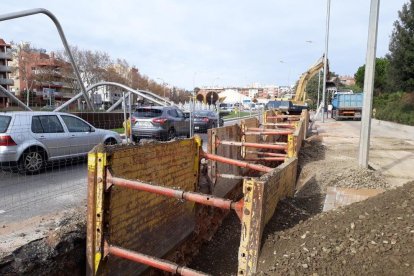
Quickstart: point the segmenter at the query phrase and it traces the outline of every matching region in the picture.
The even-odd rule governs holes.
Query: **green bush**
[[[409,93],[398,92],[396,93],[389,93],[383,94],[379,96],[374,97],[375,118],[381,120],[389,121],[409,125],[414,125],[414,93]]]

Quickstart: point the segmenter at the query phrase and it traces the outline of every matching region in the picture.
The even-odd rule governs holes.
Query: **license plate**
[[[144,121],[142,122],[138,121],[137,124],[137,126],[142,127],[150,127],[152,124],[149,122]]]
[[[195,129],[198,130],[199,128],[199,126],[195,126]]]

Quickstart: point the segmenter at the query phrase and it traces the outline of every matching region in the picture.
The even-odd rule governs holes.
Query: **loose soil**
[[[322,135],[313,135],[305,141],[299,157],[298,180],[297,192],[293,198],[284,199],[279,203],[275,214],[267,225],[263,234],[258,270],[258,275],[414,275],[414,182],[407,183],[402,187],[394,188],[379,171],[372,169],[361,169],[357,167],[358,148],[353,137],[340,137],[338,143],[324,143]],[[188,266],[214,275],[236,275],[238,252],[240,237],[240,224],[237,216],[231,215],[226,219],[221,228],[212,240],[201,248],[200,253]],[[322,213],[327,186],[354,188],[378,188],[386,190],[386,192],[358,203],[327,212]]]
[[[319,214],[285,231],[267,233],[259,261],[259,274],[266,275],[394,275],[414,275],[414,182],[410,182],[401,187],[357,203],[328,212]],[[292,214],[297,216],[297,210],[291,209]]]
[[[28,242],[23,241],[29,233],[23,229],[32,229],[33,225],[20,225],[20,229],[12,225],[4,226],[3,231],[10,234],[2,234],[2,237],[9,237],[1,243],[5,243],[3,249],[0,253],[0,275],[85,275],[86,263],[85,247],[86,241],[86,222],[85,220],[86,208],[77,208],[66,212],[63,216],[45,217],[40,218],[38,222],[38,229],[43,229],[44,233],[38,233],[38,238],[34,240],[33,236],[28,236]],[[12,240],[21,240],[22,245],[11,251],[7,250],[7,245]],[[17,232],[18,237],[12,233]]]

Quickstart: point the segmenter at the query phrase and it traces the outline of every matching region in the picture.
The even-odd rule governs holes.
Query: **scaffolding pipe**
[[[246,151],[246,153],[255,154],[264,156],[275,157],[285,157],[288,155],[281,153],[276,153],[268,152],[252,151]]]
[[[65,49],[68,55],[70,62],[75,73],[80,86],[84,97],[88,107],[94,112],[94,108],[87,93],[86,89],[82,80],[78,69],[76,65],[72,54],[70,50],[69,46],[62,28],[58,20],[53,13],[46,9],[40,8],[36,8],[38,9],[33,9],[27,10],[11,13],[0,15],[0,21],[4,21],[17,18],[29,16],[37,14],[42,13],[48,16],[52,20],[55,25],[57,29]]]
[[[277,119],[292,118],[300,118],[301,115],[277,115],[275,116],[267,116],[267,119]]]
[[[111,176],[108,171],[107,183],[121,187],[137,190],[153,193],[173,198],[195,202],[200,204],[205,205],[211,206],[223,209],[234,210],[237,212],[240,211],[243,206],[242,202],[237,202],[227,199],[220,198],[210,195],[192,192],[188,192],[183,190],[174,189],[170,188],[151,184],[139,181],[128,180]]]
[[[180,266],[174,263],[161,259],[147,255],[122,248],[117,246],[111,245],[107,245],[106,248],[107,252],[106,253],[110,255],[116,256],[120,258],[126,259],[134,262],[143,264],[169,273],[187,276],[200,276],[209,275],[204,273],[188,268],[184,266]]]
[[[260,131],[258,132],[262,131],[266,132],[267,131],[278,131],[278,129],[264,128],[256,128],[252,127],[254,128],[247,128],[247,131]],[[282,130],[284,131],[287,129],[285,128]]]
[[[265,126],[274,126],[280,128],[295,128],[295,125],[294,124],[284,123],[264,123],[260,125]]]
[[[227,179],[232,179],[241,180],[246,179],[250,179],[253,177],[244,176],[229,174],[217,174],[217,177],[219,177]]]
[[[16,102],[18,106],[20,106],[26,110],[28,111],[32,111],[33,110],[21,101],[9,91],[2,86],[0,84],[0,90],[15,102]]]
[[[216,140],[216,145],[225,145],[241,147],[248,147],[265,149],[284,150],[288,149],[287,148],[287,144],[285,145],[279,145],[260,143],[244,142],[228,141],[224,141],[217,139]]]
[[[246,130],[248,131],[244,132],[245,135],[288,135],[293,134],[293,131],[250,131]]]
[[[258,158],[253,157],[251,158],[246,158],[243,160],[248,161],[285,161],[286,157],[256,157]]]
[[[258,171],[267,173],[272,171],[273,169],[272,168],[257,164],[253,164],[246,162],[232,159],[212,154],[201,151],[200,154],[201,157],[204,158],[215,161],[223,163],[237,166],[255,170]]]

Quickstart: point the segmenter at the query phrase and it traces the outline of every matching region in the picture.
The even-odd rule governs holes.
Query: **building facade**
[[[13,93],[30,106],[42,106],[46,105],[57,106],[73,97],[76,83],[72,73],[70,64],[55,57],[54,53],[47,54],[45,50],[22,50],[16,49],[14,64],[15,69],[13,74],[14,86],[11,87]]]
[[[2,39],[0,37],[0,85],[6,89],[10,91],[10,87],[14,84],[13,80],[9,77],[13,70],[11,66],[9,66],[9,62],[11,62],[13,58],[13,56],[11,50],[11,45],[7,43]],[[0,92],[0,108],[8,107],[11,101],[7,98],[7,96]]]

